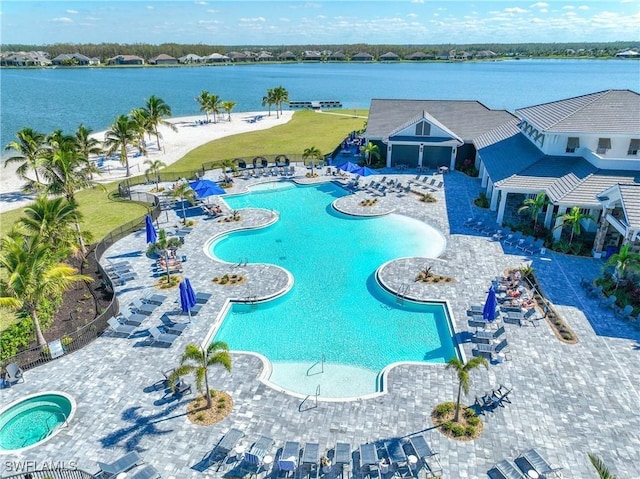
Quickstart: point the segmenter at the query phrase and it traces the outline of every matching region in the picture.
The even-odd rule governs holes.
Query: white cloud
[[[65,13],[70,14],[77,14],[80,13],[76,10],[67,9]]]
[[[525,13],[528,11],[519,7],[509,7],[511,8],[506,8],[503,10],[507,13],[512,14],[518,14]]]
[[[288,18],[282,17],[280,18],[279,19],[280,22],[284,22],[287,23],[292,21]]]
[[[196,5],[208,5],[208,2],[204,1],[198,1],[194,3],[196,3]]]
[[[549,6],[549,4],[544,2],[538,2],[531,5],[530,8],[545,8]]]
[[[407,14],[407,17],[411,18],[415,18],[419,16],[418,15],[414,13],[411,13]]]
[[[146,9],[151,10],[155,9],[154,8],[153,6],[149,5],[148,6],[147,4]]]
[[[324,15],[319,15],[315,18],[321,19],[325,19],[328,18]]]
[[[411,3],[417,3],[421,4],[424,3],[424,0],[411,0]]]
[[[575,8],[574,6],[568,5],[567,6],[563,6],[562,9],[567,10],[574,10]]]
[[[211,9],[207,9],[206,12],[209,13],[214,14],[219,13],[219,10]]]
[[[589,6],[585,5],[581,5],[583,6],[579,6],[578,9],[581,10],[589,10]]]
[[[58,17],[50,20],[51,22],[62,23],[73,23],[73,20],[67,17]]]
[[[239,18],[239,21],[242,22],[264,22],[267,20],[263,17],[254,17],[248,18],[244,17],[246,18]]]

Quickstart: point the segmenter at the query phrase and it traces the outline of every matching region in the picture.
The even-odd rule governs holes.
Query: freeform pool
[[[15,401],[0,410],[0,453],[13,452],[35,446],[45,441],[57,433],[60,427],[69,422],[75,411],[75,402],[72,397],[64,392],[51,392],[37,393]]]
[[[375,218],[356,218],[338,213],[331,206],[331,202],[347,193],[337,185],[297,186],[279,184],[275,187],[263,186],[260,192],[226,198],[230,208],[259,207],[278,211],[279,221],[264,229],[232,233],[211,244],[211,254],[225,261],[236,262],[238,257],[247,257],[249,262],[278,264],[293,274],[295,283],[291,291],[280,298],[261,304],[235,304],[218,330],[214,340],[226,341],[231,349],[257,352],[267,357],[272,364],[271,382],[285,389],[302,394],[313,394],[320,384],[322,397],[352,397],[376,393],[378,373],[389,364],[401,361],[444,362],[456,355],[445,304],[396,303],[395,297],[380,288],[375,279],[375,269],[390,260],[410,256],[437,257],[445,248],[445,239],[439,232],[420,221],[394,214]]]

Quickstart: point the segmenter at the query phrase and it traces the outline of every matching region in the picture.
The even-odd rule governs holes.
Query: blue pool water
[[[71,415],[73,406],[70,399],[60,394],[41,394],[21,401],[0,412],[0,452],[17,450],[38,444],[52,435]]]
[[[281,298],[258,305],[234,305],[214,339],[227,342],[231,349],[260,352],[273,363],[272,383],[302,394],[312,394],[320,380],[323,385],[321,395],[336,397],[354,396],[375,392],[377,374],[388,364],[398,361],[445,362],[456,354],[444,306],[440,304],[397,304],[394,297],[380,289],[374,278],[376,268],[391,259],[409,256],[437,257],[445,247],[444,237],[433,228],[419,221],[395,214],[377,218],[354,218],[336,212],[331,206],[331,202],[347,193],[337,185],[301,186],[275,184],[245,195],[226,198],[230,208],[259,207],[277,211],[280,217],[278,222],[264,229],[233,233],[212,244],[212,253],[223,261],[234,262],[244,256],[252,263],[270,263],[280,265],[294,275],[294,288]],[[325,374],[315,374],[323,366],[315,366],[307,375],[307,369],[325,355]]]

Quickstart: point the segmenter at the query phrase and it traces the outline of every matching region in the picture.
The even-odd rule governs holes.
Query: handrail
[[[75,468],[55,467],[39,470],[28,470],[28,463],[24,463],[24,471],[19,473],[8,476],[4,476],[4,479],[23,479],[27,478],[36,479],[98,479],[94,475],[80,469]]]
[[[321,364],[321,371],[318,373],[314,373],[314,375],[316,374],[320,374],[324,373],[324,364],[326,360],[325,355],[323,352],[320,360],[314,363],[308,368],[306,372],[306,376],[311,376],[310,371],[319,364]]]

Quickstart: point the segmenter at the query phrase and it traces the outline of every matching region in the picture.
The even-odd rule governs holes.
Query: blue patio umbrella
[[[484,320],[491,322],[495,320],[496,318],[497,302],[495,290],[493,286],[491,286],[488,292],[487,298],[485,302],[482,315]]]
[[[186,277],[179,285],[179,291],[181,308],[182,312],[187,312],[191,318],[190,310],[195,306],[196,302],[195,293],[192,288],[190,283]]]
[[[146,215],[145,219],[146,239],[147,244],[151,243],[155,243],[157,240],[157,235],[156,230],[153,224],[153,221],[150,215]]]
[[[351,162],[347,162],[337,167],[341,170],[351,173],[360,168],[358,165]]]
[[[379,174],[379,172],[366,166],[362,166],[351,172],[358,175],[359,175],[363,177]]]
[[[224,194],[225,190],[222,188],[215,182],[211,180],[204,179],[200,179],[195,181],[189,182],[189,185],[196,194],[200,199],[208,197],[213,195],[217,195]]]

